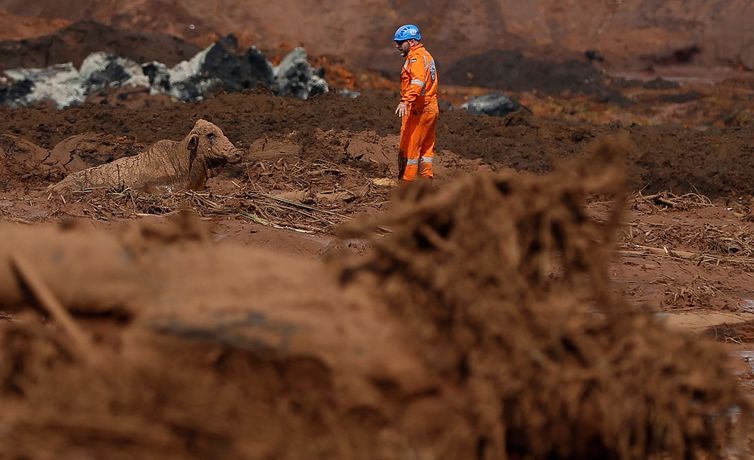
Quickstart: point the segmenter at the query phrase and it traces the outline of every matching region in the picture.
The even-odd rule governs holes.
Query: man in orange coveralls
[[[398,28],[394,35],[394,39],[397,49],[406,59],[401,72],[401,98],[395,112],[402,120],[400,146],[399,178],[403,181],[415,181],[418,176],[429,179],[433,178],[433,170],[432,166],[436,136],[435,129],[439,113],[437,96],[438,79],[434,60],[421,42],[422,37],[419,28],[411,23]]]

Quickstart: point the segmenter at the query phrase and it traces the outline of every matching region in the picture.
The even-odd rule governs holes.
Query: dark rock
[[[503,116],[518,111],[521,107],[519,102],[500,93],[489,94],[473,98],[466,102],[461,107],[474,114],[480,115],[481,114],[495,116]]]
[[[603,62],[605,59],[603,54],[596,50],[591,49],[585,51],[585,57],[590,61],[592,61]]]
[[[322,69],[313,69],[307,61],[305,49],[299,47],[289,54],[277,68],[273,68],[262,53],[253,47],[242,53],[237,52],[238,43],[234,36],[230,35],[195,55],[189,60],[180,62],[170,69],[159,61],[148,62],[144,64],[106,52],[91,53],[83,62],[79,71],[70,63],[35,69],[14,69],[6,71],[6,83],[0,85],[0,104],[25,105],[48,100],[53,101],[60,108],[84,102],[88,96],[120,88],[135,88],[139,93],[158,94],[167,94],[181,101],[199,101],[214,92],[238,92],[259,87],[272,89],[277,95],[290,95],[303,99],[327,92],[328,88]],[[123,92],[123,98],[130,97]]]
[[[32,83],[31,91],[15,92],[13,100],[5,101],[11,105],[26,105],[41,102],[45,103],[52,102],[59,108],[82,102],[84,94],[83,80],[78,70],[70,62],[39,69],[13,69],[5,71],[6,75],[16,83],[21,83],[25,89],[29,84],[21,82],[28,81]]]
[[[112,54],[104,53],[92,53],[82,64],[80,72],[85,79],[84,84],[85,92],[87,93],[110,87],[119,87],[135,76],[134,73],[139,72],[139,76],[143,75],[141,68],[134,62],[129,62]],[[126,66],[131,68],[132,72],[126,71]]]
[[[0,81],[0,104],[5,105],[12,105],[16,101],[23,98],[31,93],[34,88],[34,84],[31,80],[23,79],[23,80],[7,83]]]
[[[698,45],[694,44],[683,48],[677,49],[668,55],[662,56],[656,59],[655,62],[665,65],[686,64],[693,62],[694,58],[703,50]]]
[[[252,74],[256,75],[261,83],[268,87],[272,87],[275,80],[273,68],[272,66],[265,56],[257,48],[252,46],[246,50],[246,60],[247,60]]]
[[[273,68],[263,55],[254,47],[250,48],[243,54],[236,53],[237,41],[234,36],[229,35],[198,54],[189,61],[184,61],[169,71],[170,94],[183,101],[195,101],[203,99],[207,94],[218,91],[235,92],[254,88],[258,86],[271,87],[274,83]]]
[[[246,53],[240,54],[234,52],[238,45],[236,39],[233,35],[229,35],[211,46],[205,57],[204,61],[201,67],[201,77],[206,79],[219,80],[221,89],[228,92],[234,92],[253,88],[259,85],[268,86],[272,85],[274,77],[272,67],[263,55],[255,48],[250,48]]]
[[[305,49],[298,47],[289,53],[274,70],[275,76],[275,83],[273,87],[276,94],[284,96],[293,96],[304,99],[328,92],[329,88],[325,80],[320,76],[316,72],[307,61],[307,55]]]
[[[170,74],[166,65],[159,62],[154,61],[148,63],[142,64],[142,72],[148,79],[150,87],[159,92],[168,92],[170,89]]]

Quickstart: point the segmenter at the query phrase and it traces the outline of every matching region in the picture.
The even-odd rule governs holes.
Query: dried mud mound
[[[463,58],[448,68],[446,78],[448,83],[455,85],[472,85],[518,92],[535,90],[547,94],[559,94],[563,92],[590,94],[612,102],[629,103],[617,90],[609,88],[611,81],[609,77],[587,63],[571,59],[564,62],[558,62],[533,59],[525,57],[520,51],[490,51],[484,53]]]
[[[64,139],[52,148],[45,163],[67,174],[116,160],[120,158],[136,155],[146,147],[139,144],[131,137],[89,132],[84,132]]]
[[[19,68],[42,68],[57,64],[71,62],[78,68],[85,58],[93,52],[104,51],[139,62],[158,61],[170,66],[191,58],[201,49],[197,46],[168,35],[121,30],[93,21],[80,21],[46,36],[16,41],[0,41],[0,70]]]
[[[33,176],[34,172],[49,154],[46,150],[31,142],[17,136],[7,135],[0,135],[0,191],[7,191],[19,187],[21,183]]]
[[[339,259],[328,265],[265,251],[209,243],[209,232],[190,217],[182,214],[169,225],[135,224],[111,234],[89,228],[0,226],[0,303],[17,314],[14,320],[0,324],[0,440],[9,456],[35,458],[77,457],[256,458],[642,458],[664,453],[676,458],[707,452],[715,456],[731,446],[737,428],[746,429],[749,407],[725,367],[725,353],[713,344],[667,331],[647,315],[635,313],[609,293],[606,263],[621,207],[618,203],[606,224],[593,221],[583,211],[587,193],[619,193],[620,173],[594,159],[563,173],[541,177],[498,174],[472,176],[435,191],[422,187],[407,189],[386,218],[353,224],[343,231],[370,236],[375,250],[359,260]],[[53,313],[53,325],[43,325],[30,314],[29,303]],[[605,144],[597,151],[604,157],[619,156],[620,150]],[[389,238],[372,236],[376,226],[391,231]],[[735,424],[730,413],[737,410],[746,415]]]
[[[88,132],[68,137],[49,150],[39,146],[30,141],[18,136],[0,134],[0,191],[6,191],[42,186],[50,182],[58,181],[68,174],[138,153],[141,146],[133,138]]]
[[[15,40],[50,34],[57,30],[70,24],[71,22],[63,19],[48,19],[32,16],[21,16],[8,13],[4,11],[0,11],[0,40]]]

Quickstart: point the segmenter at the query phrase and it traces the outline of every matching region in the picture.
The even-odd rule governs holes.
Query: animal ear
[[[189,138],[188,147],[189,150],[196,150],[198,146],[198,135],[196,134],[192,134]]]

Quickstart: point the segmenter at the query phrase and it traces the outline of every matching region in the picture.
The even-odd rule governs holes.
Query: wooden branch
[[[96,352],[91,341],[77,325],[70,314],[56,297],[33,267],[24,257],[14,253],[11,257],[11,263],[20,281],[27,286],[41,307],[48,312],[70,337],[74,344],[73,354],[83,362],[93,364],[96,359]]]
[[[665,247],[661,248],[638,245],[632,245],[632,247],[639,249],[639,251],[633,250],[617,250],[616,252],[622,255],[637,256],[646,255],[647,252],[653,254],[680,258],[685,260],[706,259],[708,261],[713,260],[750,265],[754,265],[754,258],[729,256],[722,256],[704,253],[669,249]]]

